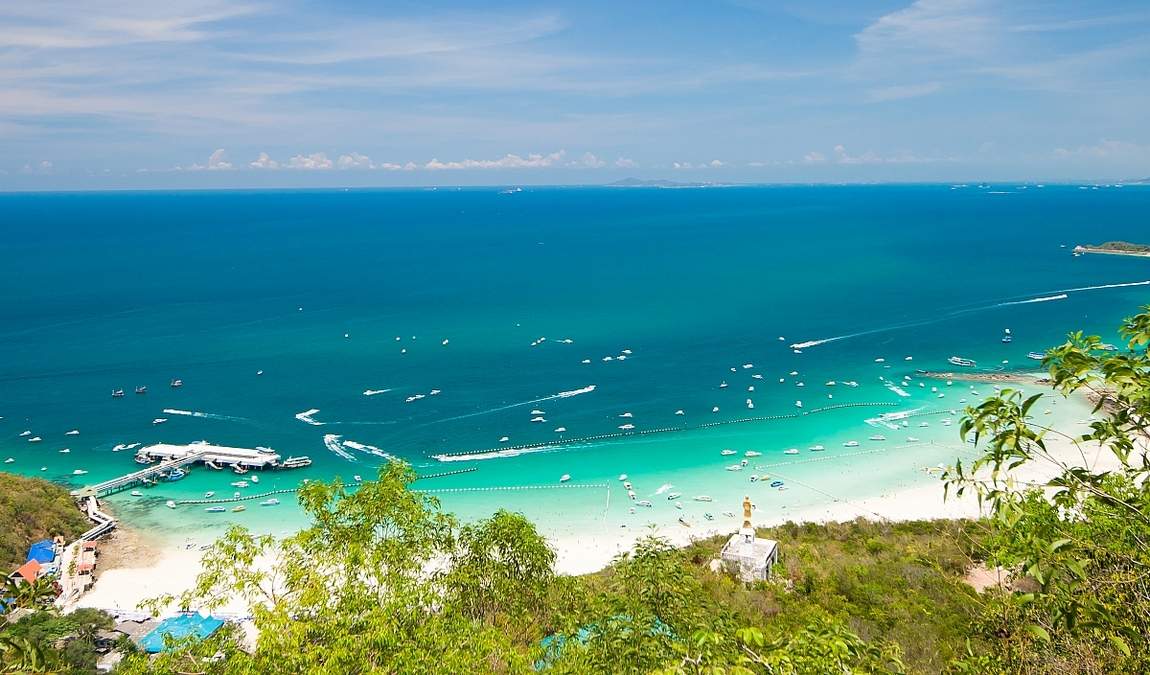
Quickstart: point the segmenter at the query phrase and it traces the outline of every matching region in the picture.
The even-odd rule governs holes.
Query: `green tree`
[[[1024,580],[1014,591],[996,596],[983,618],[981,630],[996,637],[999,650],[996,661],[969,659],[955,666],[968,670],[993,670],[1003,663],[1013,671],[1150,672],[1150,644],[1147,639],[1150,616],[1150,463],[1145,451],[1150,412],[1150,360],[1145,349],[1150,341],[1150,310],[1149,306],[1120,327],[1128,349],[1120,352],[1104,347],[1099,337],[1072,333],[1066,343],[1049,351],[1044,360],[1057,395],[1090,397],[1099,416],[1081,437],[1071,437],[1036,422],[1031,412],[1045,394],[1027,396],[1009,389],[968,410],[960,430],[980,443],[980,453],[968,467],[959,462],[944,475],[948,492],[974,491],[989,510],[985,551],[990,564],[1003,566]],[[1054,476],[1035,485],[1017,480],[1016,472],[1032,464],[1046,467]],[[1052,439],[1061,435],[1078,446],[1082,453],[1071,460],[1052,449]],[[1088,463],[1087,448],[1097,448],[1089,456],[1101,454],[1108,462]]]

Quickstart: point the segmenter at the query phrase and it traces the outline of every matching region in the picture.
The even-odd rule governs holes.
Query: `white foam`
[[[1004,302],[995,305],[996,307],[1000,307],[1025,304],[1037,303],[1061,300],[1069,297],[1065,292],[1060,294],[1034,298],[1024,300]]]
[[[592,384],[582,388],[568,391],[561,392],[548,396],[480,411],[446,418],[437,421],[442,422],[459,420],[516,408],[562,398],[568,398],[592,392],[596,389],[597,385]]]
[[[391,391],[389,387],[388,389],[380,389],[376,390],[368,389],[363,392],[363,396],[374,396]]]
[[[186,410],[165,408],[163,412],[170,415],[175,415],[209,419],[231,421],[242,421],[244,418],[200,411],[194,411]]]
[[[352,440],[347,440],[342,442],[342,445],[362,452],[365,452],[390,461],[394,459],[393,456],[377,447],[365,444]]]
[[[309,409],[309,410],[296,414],[294,417],[298,420],[307,424],[315,426],[321,426],[325,423],[317,421],[313,418],[314,414],[318,413],[320,409]]]
[[[345,450],[341,441],[341,436],[334,434],[326,434],[323,438],[323,442],[328,449],[342,458],[350,462],[354,462],[358,460],[350,453]]]
[[[432,458],[442,462],[473,461],[515,457],[520,455],[540,453],[555,450],[556,446],[545,445],[516,448],[500,450],[452,455],[444,454],[432,455]]]
[[[659,487],[655,492],[656,495],[661,495],[669,490],[675,486],[669,483],[665,483]]]

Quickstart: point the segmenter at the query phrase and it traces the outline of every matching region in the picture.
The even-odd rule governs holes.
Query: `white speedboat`
[[[907,441],[912,443],[914,442],[918,442],[920,439],[916,437],[911,436],[906,439]]]
[[[246,481],[235,481],[229,484],[237,488],[245,488],[250,484]]]
[[[730,465],[724,468],[728,471],[741,471],[743,468],[743,466],[738,464],[733,464],[735,465]]]
[[[803,406],[803,404],[801,400],[796,400],[795,403],[795,407],[800,408],[804,407]]]
[[[281,501],[275,498],[271,498],[260,502],[260,506],[271,506],[278,505]]]
[[[624,425],[619,425],[618,429],[625,431],[633,430],[636,426],[632,424],[622,424]]]
[[[499,440],[500,443],[504,443],[509,442],[509,437],[507,436],[502,436]]]
[[[153,425],[157,425],[162,424],[167,422],[169,420],[166,418],[154,418],[152,422]]]
[[[559,481],[560,483],[564,483],[570,481],[571,477],[569,474],[564,474],[560,477]]]
[[[80,475],[84,475],[88,473],[88,471],[81,469],[77,469],[72,472],[73,474],[78,476]]]
[[[139,497],[143,496],[142,492],[138,490],[131,490],[130,495],[134,497]]]
[[[749,409],[754,409],[754,404],[752,400],[753,399],[748,398],[747,400],[746,398],[746,407]]]
[[[885,436],[880,434],[876,434],[869,437],[869,440],[874,441],[884,441],[888,439]]]
[[[563,433],[567,431],[567,427],[560,426],[555,429],[555,433]]]
[[[680,416],[686,415],[685,414],[684,410],[680,409],[675,411],[675,415]]]
[[[1041,352],[1032,351],[1027,354],[1027,357],[1031,359],[1040,361],[1045,358],[1045,354]]]
[[[693,498],[694,501],[701,502],[712,502],[713,500],[711,496],[707,495],[698,495]]]
[[[682,496],[681,493],[675,492],[673,492],[668,494],[667,499],[670,500],[674,500],[678,499]]]
[[[215,492],[213,491],[209,491],[204,494],[204,499],[208,499],[212,498],[215,494]]]
[[[976,367],[976,361],[957,356],[952,356],[947,359],[950,364],[963,367]]]
[[[218,513],[225,512],[226,508],[222,506],[213,506],[205,509],[206,512],[211,513]]]
[[[533,423],[542,423],[546,421],[546,420],[543,416],[538,416],[533,418],[530,421]]]
[[[621,414],[617,417],[624,418],[632,418],[633,416],[634,415],[630,412],[625,412]]]
[[[259,476],[255,475],[252,475],[249,480],[253,483],[258,483],[260,480]]]
[[[799,450],[796,448],[790,448],[786,450],[785,450],[783,454],[790,455],[795,455],[799,454]]]
[[[757,457],[762,455],[762,453],[757,451],[749,450],[744,453],[744,456],[749,458],[752,457]]]
[[[713,413],[717,413],[719,412],[719,408],[718,406],[714,406],[712,410]]]
[[[818,452],[825,451],[825,446],[821,445],[814,445],[816,446],[812,446],[807,450],[814,452]]]
[[[165,504],[168,508],[175,509],[176,507],[176,502],[173,500],[167,500]]]
[[[844,447],[857,447],[860,445],[858,441],[853,440],[842,443]]]
[[[641,506],[649,508],[653,506],[652,502],[648,500],[643,500],[636,502],[636,506]]]

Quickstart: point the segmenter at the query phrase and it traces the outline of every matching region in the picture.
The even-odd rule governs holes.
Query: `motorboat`
[[[796,448],[792,448],[785,450],[783,454],[790,455],[795,455],[799,454],[799,450]]]
[[[972,367],[976,366],[976,361],[957,356],[950,356],[947,360],[950,364],[963,367]]]
[[[135,394],[141,395],[147,393],[147,387],[145,386],[138,386],[134,389]]]
[[[842,443],[844,447],[857,447],[860,445],[858,441],[853,440]]]
[[[131,490],[130,495],[134,497],[139,497],[144,496],[142,492],[138,490]]]
[[[815,445],[808,448],[808,450],[814,452],[818,452],[825,451],[825,446],[821,445]]]
[[[570,481],[571,477],[569,474],[564,474],[560,477],[559,481],[560,483],[564,483]]]
[[[668,494],[667,499],[670,500],[674,500],[678,499],[682,496],[681,493],[675,492],[673,492]]]
[[[252,475],[249,480],[253,483],[258,483],[260,479],[258,475]]]
[[[712,502],[713,498],[708,495],[698,495],[693,498],[694,501],[701,502]]]
[[[260,506],[274,506],[279,504],[281,501],[276,498],[271,498],[260,502]]]
[[[231,487],[241,488],[246,488],[250,484],[246,481],[242,480],[240,481],[235,481],[230,483]]]
[[[170,482],[174,482],[182,479],[187,476],[187,472],[182,469],[177,467],[168,472],[164,479]]]
[[[211,513],[221,513],[226,511],[226,508],[222,506],[213,506],[205,509],[206,512]]]
[[[246,510],[246,506],[242,504],[241,504],[231,508],[232,512],[242,512]]]
[[[652,502],[649,500],[641,500],[636,502],[636,505],[645,507],[650,508],[653,506]]]
[[[758,451],[749,450],[744,453],[744,456],[749,458],[752,457],[757,457],[762,455],[762,453]]]
[[[183,383],[181,379],[172,379],[169,386],[172,388],[178,388],[183,386]]]
[[[289,457],[282,462],[281,466],[285,468],[299,468],[309,466],[312,464],[312,460],[306,456],[302,456],[298,457]]]
[[[113,389],[111,395],[114,398],[121,398],[125,395],[123,389]]]
[[[874,441],[884,441],[888,439],[885,436],[880,434],[876,434],[869,437],[869,440]]]
[[[730,449],[724,449],[719,453],[723,456],[732,456],[737,454],[736,450]]]
[[[168,418],[154,418],[152,422],[153,425],[157,425],[165,423],[168,421]]]

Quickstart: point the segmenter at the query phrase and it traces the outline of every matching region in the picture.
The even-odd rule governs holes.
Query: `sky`
[[[0,2],[0,190],[435,185],[596,184],[628,177],[713,182],[837,182],[1019,180],[1118,180],[1150,177],[1150,2],[987,0],[565,0],[522,2],[412,2],[393,0],[38,0]]]

